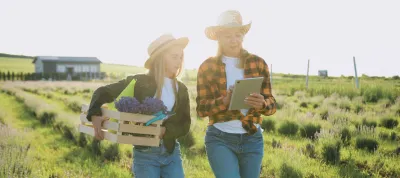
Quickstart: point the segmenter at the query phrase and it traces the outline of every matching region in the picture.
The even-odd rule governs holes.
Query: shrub
[[[68,101],[66,100],[65,102],[70,110],[76,113],[80,113],[81,111],[81,104],[75,101]]]
[[[377,126],[377,122],[375,121],[368,120],[364,118],[362,121],[362,125],[369,127],[376,127]]]
[[[341,139],[343,144],[345,145],[349,145],[351,140],[351,133],[349,129],[347,128],[345,128],[341,130]]]
[[[47,93],[46,96],[49,100],[50,99],[54,98],[54,95],[51,93]]]
[[[5,125],[6,124],[4,119],[3,116],[0,115],[0,125],[3,125],[1,124]]]
[[[395,113],[396,116],[400,116],[400,108],[396,110]]]
[[[74,129],[73,127],[68,126],[64,125],[63,128],[63,132],[64,138],[65,138],[74,142],[75,142]]]
[[[39,119],[42,125],[49,125],[53,124],[55,120],[56,114],[52,112],[46,112],[42,113],[39,117]]]
[[[394,89],[390,88],[385,88],[382,86],[373,86],[371,87],[366,87],[361,89],[361,94],[363,95],[364,101],[369,102],[375,103],[382,99],[387,99],[391,102],[394,101],[397,96]]]
[[[104,153],[104,157],[106,160],[113,161],[119,161],[121,157],[121,154],[119,148],[119,144],[117,143],[113,143],[115,144],[112,144],[106,149]]]
[[[385,132],[380,132],[379,134],[379,138],[383,140],[388,140],[389,138],[389,133]]]
[[[398,122],[397,120],[389,117],[383,117],[380,121],[380,125],[386,128],[391,129],[397,127],[399,123]]]
[[[306,145],[305,151],[305,155],[306,155],[311,158],[316,158],[317,154],[315,150],[315,146],[313,144],[309,143]]]
[[[60,122],[55,122],[57,123],[53,124],[53,129],[57,131],[61,132],[64,125],[64,123]]]
[[[324,110],[323,109],[320,113],[320,117],[321,115],[322,120],[327,120],[329,116],[329,113],[327,109]]]
[[[359,113],[364,111],[364,106],[363,108],[362,104],[355,104],[354,108],[354,112],[358,114],[359,114]]]
[[[78,144],[80,147],[85,147],[87,144],[87,138],[85,134],[84,133],[80,133],[79,137]]]
[[[350,111],[351,109],[351,105],[349,100],[343,100],[339,102],[339,108],[346,111]]]
[[[400,147],[397,147],[394,152],[395,155],[400,155]]]
[[[356,139],[356,148],[359,149],[365,149],[371,152],[372,152],[378,149],[379,143],[375,140],[377,139],[370,138],[360,137]]]
[[[298,170],[294,168],[286,163],[283,163],[280,168],[280,174],[279,172],[280,176],[278,176],[284,178],[282,177],[298,178],[302,178],[303,176],[300,170]]]
[[[363,90],[362,88],[362,90],[363,96],[365,101],[367,102],[371,102],[375,103],[379,101],[378,100],[383,98],[383,93],[382,88],[378,87],[369,87]]]
[[[276,107],[278,110],[283,108],[284,104],[280,102],[276,102]]]
[[[300,107],[304,108],[308,108],[306,107],[308,106],[306,102],[301,102],[300,105]]]
[[[13,129],[8,126],[0,124],[0,177],[31,177],[32,169],[32,161],[31,157],[28,153],[31,149],[31,144],[26,142],[24,135],[27,133],[23,132],[19,132]]]
[[[396,132],[392,132],[390,136],[390,139],[393,141],[395,141],[397,138]]]
[[[96,155],[100,156],[101,154],[101,141],[100,141],[95,138],[93,138],[91,145],[91,151]]]
[[[189,130],[188,134],[187,134],[184,136],[178,138],[179,143],[184,147],[187,148],[193,147],[191,146],[195,145],[195,139],[191,130],[190,132]]]
[[[320,132],[321,126],[317,124],[307,123],[309,124],[305,124],[300,131],[300,135],[303,137],[307,138],[314,139],[314,137],[315,133]]]
[[[84,93],[90,93],[92,91],[89,89],[85,89],[81,91]]]
[[[325,162],[329,164],[338,164],[340,160],[340,152],[341,146],[340,142],[336,142],[330,141],[332,142],[326,142],[323,144],[322,151],[322,156]]]
[[[0,143],[0,177],[30,177],[32,170],[30,164],[30,163],[26,158],[27,155],[30,149],[30,144],[26,145],[10,144],[4,144]]]
[[[263,130],[264,129],[267,132],[274,132],[275,130],[275,120],[269,119],[264,119],[262,122],[261,126]]]
[[[314,105],[313,103],[313,108],[315,109],[319,107],[319,104],[315,103]]]
[[[284,135],[291,136],[296,135],[296,134],[298,131],[299,127],[297,123],[292,121],[285,121],[285,122],[281,124],[278,130],[279,133]]]
[[[275,148],[281,148],[282,146],[280,142],[281,141],[276,141],[274,138],[272,141],[272,147]]]

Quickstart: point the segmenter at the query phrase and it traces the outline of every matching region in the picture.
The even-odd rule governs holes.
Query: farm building
[[[34,58],[33,62],[35,65],[35,73],[79,73],[86,72],[95,73],[100,72],[100,65],[101,61],[98,58],[94,57],[64,57],[44,56],[38,56]]]
[[[328,71],[326,70],[319,70],[318,72],[318,76],[323,77],[328,77]]]
[[[68,78],[75,77],[82,79],[82,75],[86,78],[96,78],[100,77],[100,66],[101,62],[98,58],[94,57],[68,57],[46,56],[38,56],[34,58],[33,62],[35,66],[35,73],[40,73],[46,75],[61,74],[65,74]]]

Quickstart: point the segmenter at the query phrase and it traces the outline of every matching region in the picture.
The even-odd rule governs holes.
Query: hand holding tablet
[[[264,78],[262,77],[259,77],[255,78],[249,78],[238,80],[236,80],[235,85],[233,89],[232,96],[230,97],[230,101],[229,110],[238,110],[243,109],[258,108],[258,109],[263,107],[263,103],[262,104],[261,100],[263,101],[263,97],[260,93],[261,88]]]

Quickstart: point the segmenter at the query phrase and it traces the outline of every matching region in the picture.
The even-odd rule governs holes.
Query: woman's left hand
[[[244,100],[246,104],[251,106],[252,107],[256,109],[263,109],[265,107],[265,103],[264,98],[261,94],[257,93],[253,93]]]
[[[161,127],[161,131],[159,137],[161,140],[164,136],[166,131],[166,128],[165,127]]]

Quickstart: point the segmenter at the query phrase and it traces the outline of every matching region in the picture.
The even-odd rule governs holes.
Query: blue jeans
[[[149,147],[137,146],[133,149],[134,155],[132,170],[133,174],[134,174],[135,178],[184,178],[184,173],[183,169],[182,164],[180,149],[180,143],[176,142],[175,148],[172,154],[169,154],[163,144],[160,145],[160,147]]]
[[[250,136],[243,134],[234,134],[223,132],[211,125],[207,129],[205,139],[206,150],[209,162],[212,169],[216,178],[259,178],[261,169],[261,165],[264,151],[263,150],[263,137],[261,129],[260,129],[254,134]]]

